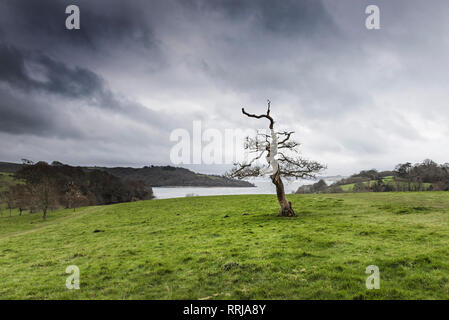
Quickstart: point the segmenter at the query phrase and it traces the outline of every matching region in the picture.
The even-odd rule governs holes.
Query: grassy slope
[[[300,216],[296,218],[278,218],[274,215],[278,209],[274,195],[245,196],[199,197],[147,201],[116,205],[84,208],[75,213],[65,210],[50,213],[50,220],[43,223],[36,214],[0,218],[0,298],[117,299],[143,298],[162,299],[198,298],[223,299],[346,299],[449,298],[449,193],[437,192],[417,193],[377,193],[317,195],[289,195],[295,210]],[[67,290],[65,286],[65,268],[69,265],[78,265],[81,271],[81,290]],[[365,268],[372,264],[380,266],[381,290],[367,290],[365,286]]]

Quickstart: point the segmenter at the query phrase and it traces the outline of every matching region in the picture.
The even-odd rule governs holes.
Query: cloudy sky
[[[349,174],[362,169],[390,169],[400,162],[416,162],[429,158],[441,163],[449,161],[449,60],[449,1],[314,0],[252,1],[197,0],[125,1],[1,0],[0,5],[0,161],[18,162],[22,159],[57,161],[76,165],[139,166],[151,164],[170,164],[170,151],[175,143],[168,139],[173,129],[182,128],[191,131],[193,121],[200,120],[204,129],[261,128],[263,123],[243,117],[239,109],[244,106],[253,113],[264,112],[267,98],[272,101],[272,113],[278,125],[295,131],[305,157],[327,163],[327,174]],[[365,7],[374,3],[380,7],[381,30],[367,30],[365,26]],[[81,30],[65,29],[65,8],[70,4],[78,5],[81,12]],[[199,172],[222,173],[228,166],[204,165],[188,166]]]

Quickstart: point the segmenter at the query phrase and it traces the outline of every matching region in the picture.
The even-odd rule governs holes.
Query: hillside
[[[25,211],[36,212],[41,210],[44,221],[49,209],[55,209],[61,207],[74,209],[78,207],[92,205],[99,205],[154,199],[152,188],[147,186],[141,181],[124,180],[104,171],[94,170],[86,171],[79,167],[74,167],[57,163],[38,162],[37,164],[21,166],[15,173],[0,172],[0,208],[4,207],[10,209],[18,208],[20,212]]]
[[[148,186],[154,187],[165,186],[187,186],[210,187],[254,187],[254,185],[246,181],[231,179],[216,175],[208,175],[196,173],[184,168],[168,166],[153,166],[149,167],[138,168],[124,167],[115,167],[111,168],[105,167],[82,167],[84,170],[89,171],[95,169],[105,171],[124,180],[129,180],[142,181]],[[15,172],[22,167],[22,165],[13,163],[0,162],[0,172],[5,172],[10,173]]]
[[[13,173],[19,170],[23,166],[22,164],[5,162],[0,162],[0,172],[9,173]]]
[[[184,168],[168,166],[153,166],[149,167],[138,168],[122,167],[109,168],[101,167],[95,167],[95,169],[103,170],[109,173],[126,180],[140,180],[153,187],[168,186],[192,186],[215,187],[253,187],[254,185],[246,181],[231,179],[216,175],[208,175],[196,173]]]
[[[75,214],[70,210],[50,211],[47,223],[42,222],[40,215],[28,214],[22,216],[0,217],[0,298],[5,299],[305,299],[449,299],[449,246],[449,198],[446,192],[409,193],[316,194],[288,196],[299,216],[295,218],[277,218],[278,206],[274,195],[201,197],[145,201],[114,205],[82,208]],[[69,264],[80,267],[80,290],[67,290],[64,284],[68,275],[64,272]],[[380,290],[366,290],[366,267],[370,265],[380,267]]]
[[[313,184],[305,185],[299,187],[296,193],[300,194],[309,193],[330,193],[353,192],[390,192],[395,191],[399,192],[430,191],[449,191],[449,163],[439,164],[429,159],[426,159],[420,163],[412,164],[410,162],[399,164],[392,171],[377,171],[376,169],[364,170],[345,178],[340,179],[329,185],[322,179]]]
[[[0,192],[8,190],[9,188],[10,187],[17,184],[19,182],[13,177],[13,173],[4,172],[0,172]]]

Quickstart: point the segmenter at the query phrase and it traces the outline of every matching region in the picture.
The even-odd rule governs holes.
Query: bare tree
[[[258,132],[255,138],[246,138],[245,149],[254,156],[250,161],[242,163],[236,163],[234,168],[226,175],[230,177],[241,179],[248,177],[264,176],[269,175],[273,183],[276,187],[277,197],[280,207],[280,212],[278,216],[284,216],[291,217],[295,215],[290,202],[286,199],[284,185],[281,177],[298,179],[311,178],[315,178],[315,174],[325,169],[325,166],[315,161],[306,160],[299,155],[298,147],[301,145],[298,142],[290,139],[294,132],[292,131],[275,131],[274,126],[275,122],[270,113],[270,102],[268,99],[267,113],[258,115],[247,113],[243,107],[241,112],[248,117],[258,119],[267,119],[269,122],[269,134]],[[257,162],[265,156],[268,166],[261,165]]]
[[[9,215],[11,218],[12,214],[12,209],[14,209],[15,204],[15,200],[13,192],[12,192],[10,188],[9,190],[3,192],[2,196],[3,200],[6,205],[6,206],[9,211]]]
[[[30,207],[31,201],[31,192],[28,186],[24,184],[17,184],[19,185],[15,185],[10,188],[10,192],[12,193],[14,200],[14,205],[19,211],[19,215],[21,216],[23,211],[28,208]]]
[[[74,213],[75,212],[77,207],[81,206],[83,203],[87,203],[87,198],[83,195],[79,189],[74,183],[72,180],[71,182],[69,182],[67,186],[67,190],[64,196],[66,203],[67,208],[73,208]]]
[[[30,196],[29,201],[30,213],[36,209],[42,210],[43,214],[43,220],[46,220],[48,210],[57,207],[59,198],[58,195],[57,182],[58,177],[54,172],[51,166],[44,162],[39,162],[35,164],[28,160],[23,159],[24,165],[22,169],[16,172],[16,178],[25,180]]]
[[[57,193],[53,181],[47,177],[43,177],[39,183],[31,185],[32,194],[34,202],[38,208],[42,210],[43,214],[43,220],[46,220],[47,214],[48,209],[57,206],[58,202],[57,201]]]

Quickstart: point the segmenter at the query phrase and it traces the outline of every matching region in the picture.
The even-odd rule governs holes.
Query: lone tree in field
[[[247,113],[243,107],[241,112],[248,117],[258,119],[265,119],[269,120],[269,134],[259,133],[253,138],[247,137],[246,142],[244,147],[249,153],[254,155],[250,161],[242,163],[236,163],[234,168],[227,174],[229,177],[241,179],[248,177],[256,177],[269,175],[273,183],[276,187],[277,197],[280,207],[280,212],[278,216],[284,216],[291,217],[295,215],[290,202],[286,199],[284,186],[281,177],[299,179],[310,178],[315,178],[315,175],[327,167],[315,161],[310,161],[302,158],[299,154],[298,147],[299,149],[300,143],[290,139],[294,131],[275,131],[274,128],[275,121],[270,114],[270,102],[268,99],[267,113],[258,115]],[[257,163],[264,155],[268,166],[264,166]]]

